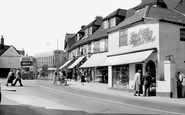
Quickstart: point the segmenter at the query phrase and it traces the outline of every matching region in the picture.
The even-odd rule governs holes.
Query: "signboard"
[[[32,64],[32,62],[30,61],[22,61],[21,64],[21,66],[31,66]]]

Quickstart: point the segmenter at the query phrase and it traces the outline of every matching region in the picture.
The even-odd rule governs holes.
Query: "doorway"
[[[150,95],[152,96],[156,96],[156,67],[155,63],[151,60],[146,64],[146,71],[149,71],[152,78],[152,82],[150,88],[150,92],[151,90]]]

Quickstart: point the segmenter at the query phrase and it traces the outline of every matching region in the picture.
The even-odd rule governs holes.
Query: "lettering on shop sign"
[[[151,30],[147,27],[148,28],[140,29],[140,31],[138,33],[134,32],[131,33],[130,39],[129,43],[135,47],[136,46],[142,45],[147,43],[155,41],[156,37],[153,37],[153,31]]]

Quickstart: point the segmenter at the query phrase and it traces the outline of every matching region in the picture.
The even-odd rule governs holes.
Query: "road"
[[[53,85],[51,81],[45,80],[23,80],[23,87],[18,86],[14,87],[8,86],[9,87],[4,86],[6,81],[0,80],[3,87],[2,94],[3,92],[3,98],[2,102],[0,106],[0,115],[63,115],[61,114],[70,115],[112,115],[135,114],[166,114],[183,115],[185,106],[184,105],[176,104],[153,102],[147,100],[143,100],[110,95],[105,94],[101,93],[97,93],[90,91],[81,90],[79,89],[70,87],[70,83],[69,86]]]

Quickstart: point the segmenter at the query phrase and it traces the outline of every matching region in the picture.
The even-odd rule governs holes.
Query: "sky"
[[[58,43],[58,49],[64,50],[64,41],[66,33],[72,33],[76,34],[80,29],[82,25],[86,25],[93,21],[96,16],[100,16],[105,17],[111,13],[119,8],[124,9],[128,9],[133,7],[139,4],[142,0],[0,0],[0,35],[3,35],[5,45],[12,45],[18,50],[24,49],[27,54],[33,56],[38,53],[45,52],[57,49],[57,45]]]

